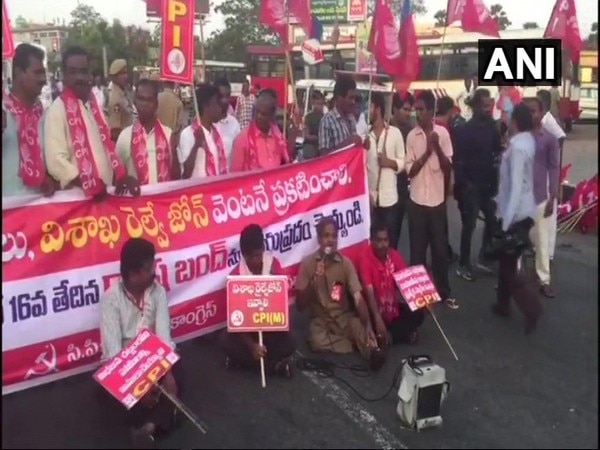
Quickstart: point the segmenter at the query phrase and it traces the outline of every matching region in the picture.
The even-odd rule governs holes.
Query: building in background
[[[61,25],[49,24],[29,24],[28,26],[19,28],[13,28],[14,40],[23,43],[34,43],[40,45],[45,48],[47,53],[60,53],[62,47],[68,37],[70,29],[69,27]]]

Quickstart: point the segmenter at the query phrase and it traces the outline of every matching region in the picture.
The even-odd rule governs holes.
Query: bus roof
[[[313,88],[325,92],[332,92],[335,85],[335,80],[311,79],[303,79],[296,82],[296,89],[306,89]],[[367,91],[371,90],[375,92],[389,93],[393,93],[393,85],[391,82],[383,85],[377,84],[370,84],[369,82],[357,81],[357,90],[362,91]]]
[[[462,32],[464,33],[451,34],[447,34],[443,41],[445,45],[476,44],[479,39],[496,39],[493,37],[474,32]],[[542,39],[544,34],[544,29],[540,28],[535,29],[507,30],[500,31],[500,39],[517,39],[521,40],[526,39]],[[442,35],[439,36],[423,38],[419,39],[419,46],[425,46],[429,45],[433,46],[442,44]]]
[[[248,45],[247,48],[247,53],[251,54],[272,55],[281,55],[285,54],[285,48],[281,46],[269,45]]]
[[[240,68],[244,68],[245,64],[244,63],[225,61],[209,60],[205,60],[205,65],[208,67],[223,67]],[[202,66],[202,60],[195,60],[195,66]]]
[[[335,72],[335,76],[349,76],[357,82],[364,82],[377,84],[382,85],[388,83],[392,81],[391,77],[385,74],[372,74],[361,72],[354,72],[350,71],[336,70]]]

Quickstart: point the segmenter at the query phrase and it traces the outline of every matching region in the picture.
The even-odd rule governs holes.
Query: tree
[[[421,16],[427,14],[427,9],[425,5],[425,0],[413,0],[412,7],[413,13],[417,16]],[[403,0],[391,0],[391,7],[393,11],[401,11],[402,7]],[[367,15],[372,16],[374,12],[375,0],[367,0]]]
[[[535,22],[527,22],[523,24],[523,28],[527,30],[528,29],[536,29],[540,28],[538,24]]]
[[[212,33],[205,44],[206,58],[230,61],[243,62],[246,58],[246,46],[253,44],[276,44],[279,40],[272,32],[259,23],[258,17],[260,4],[260,0],[229,0],[222,3],[215,8],[216,12],[220,12],[225,18],[225,26],[222,30]],[[196,57],[199,58],[200,54],[197,44]]]
[[[77,45],[83,47],[90,53],[92,71],[103,71],[103,47],[105,47],[108,65],[117,58],[123,58],[127,60],[130,68],[139,65],[147,65],[150,40],[150,33],[136,26],[125,26],[119,21],[115,19],[111,25],[93,8],[88,5],[80,4],[75,8],[71,14],[72,19],[71,24],[73,28],[67,39],[66,46]]]
[[[436,19],[435,26],[438,27],[442,27],[446,25],[447,14],[446,10],[438,10],[434,16],[435,21]]]
[[[500,4],[493,4],[490,9],[491,16],[495,19],[498,24],[500,29],[504,30],[509,27],[512,23],[508,18],[506,13],[503,9],[503,6]]]
[[[18,15],[14,21],[15,27],[15,28],[20,29],[27,28],[28,26],[28,21],[23,16],[19,15],[19,17]]]
[[[592,50],[597,50],[598,48],[598,23],[594,22],[591,27],[591,31],[584,43],[584,45],[585,49]]]
[[[71,19],[70,26],[74,28],[81,29],[88,26],[98,24],[104,20],[100,14],[92,7],[88,5],[83,3],[79,3],[71,13]]]

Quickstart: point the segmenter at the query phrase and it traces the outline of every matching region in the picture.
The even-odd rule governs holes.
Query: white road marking
[[[331,400],[360,428],[372,437],[380,448],[385,450],[392,449],[408,449],[408,447],[397,439],[387,428],[380,424],[374,416],[359,404],[353,401],[347,392],[336,384],[332,379],[322,378],[311,372],[306,372],[301,372],[326,395]],[[396,414],[395,409],[390,411],[391,414]],[[300,353],[297,354],[302,357]]]

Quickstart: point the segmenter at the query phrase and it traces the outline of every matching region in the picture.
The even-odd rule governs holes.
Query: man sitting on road
[[[368,252],[361,257],[359,265],[359,275],[362,282],[372,317],[379,347],[384,350],[391,344],[406,342],[416,344],[418,340],[418,334],[417,330],[422,324],[424,320],[423,312],[419,310],[412,312],[402,299],[400,292],[396,285],[393,274],[407,267],[407,263],[398,251],[390,246],[390,234],[386,224],[380,223],[373,226],[371,232],[371,246]]]
[[[287,379],[292,377],[292,368],[291,357],[295,350],[295,343],[291,332],[274,332],[264,333],[264,345],[258,344],[258,333],[229,333],[224,329],[220,338],[221,345],[226,354],[226,364],[228,368],[234,367],[247,368],[255,367],[260,358],[265,358],[268,370]],[[240,247],[243,259],[230,275],[246,276],[285,275],[281,265],[278,260],[265,250],[263,230],[259,225],[253,224],[244,228],[240,235]]]
[[[113,284],[102,296],[100,300],[101,317],[99,321],[104,362],[114,357],[136,337],[143,328],[150,328],[165,342],[175,347],[171,339],[169,309],[165,288],[156,281],[155,272],[155,261],[156,251],[153,243],[141,238],[127,240],[122,248],[120,258],[121,281]],[[129,418],[133,427],[132,434],[136,448],[151,448],[156,432],[167,432],[174,428],[177,410],[173,404],[156,389],[147,393],[129,412]],[[162,386],[170,395],[177,397],[178,392],[177,373],[180,369],[180,363],[173,366],[173,371],[167,372],[160,382]]]
[[[297,296],[296,301],[299,312],[308,309],[311,318],[308,339],[311,349],[316,352],[350,353],[357,347],[363,357],[369,361],[372,369],[377,370],[385,362],[385,356],[379,348],[375,334],[372,328],[369,309],[361,293],[362,288],[353,264],[349,259],[339,253],[337,249],[338,235],[337,225],[333,217],[322,218],[317,227],[319,249],[302,260],[296,284]]]

